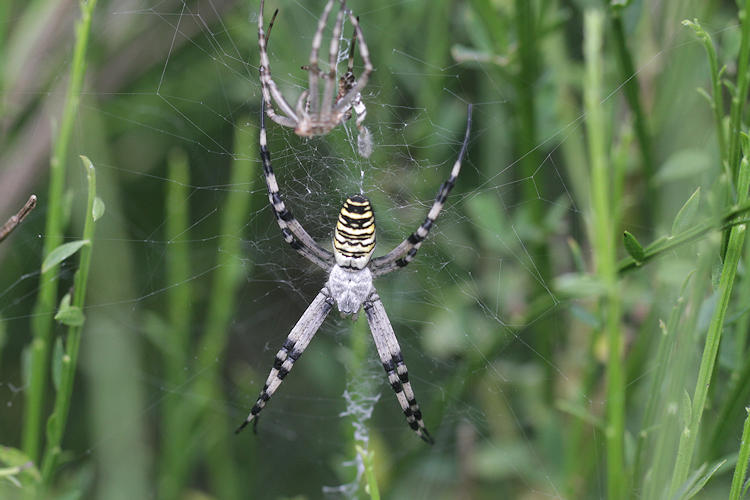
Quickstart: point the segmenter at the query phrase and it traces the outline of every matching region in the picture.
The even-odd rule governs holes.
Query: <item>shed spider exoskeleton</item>
[[[356,317],[360,309],[364,309],[380,359],[408,423],[421,439],[429,443],[434,443],[425,427],[420,409],[410,384],[407,371],[395,333],[373,283],[374,278],[404,267],[412,261],[438,216],[459,174],[462,161],[467,149],[470,131],[472,108],[469,104],[466,131],[460,152],[448,178],[439,189],[434,202],[424,221],[417,230],[386,255],[371,259],[375,244],[375,221],[370,201],[361,194],[352,195],[344,203],[339,214],[333,237],[333,253],[318,245],[286,207],[273,172],[267,144],[264,110],[261,110],[260,150],[270,203],[285,241],[304,257],[327,272],[328,280],[288,335],[280,350],[276,353],[272,369],[259,396],[244,422],[237,428],[237,433],[253,420],[257,424],[256,418],[308,345],[335,304],[342,315]]]
[[[260,79],[265,109],[269,118],[280,125],[293,128],[297,135],[307,137],[326,134],[338,125],[351,117],[352,110],[357,114],[356,125],[358,129],[358,148],[360,156],[369,157],[372,151],[372,138],[370,132],[363,124],[366,114],[366,109],[361,97],[361,93],[373,69],[369,56],[369,52],[357,18],[345,7],[345,0],[340,0],[341,4],[332,33],[329,51],[328,72],[323,72],[318,65],[318,56],[324,29],[335,0],[328,0],[318,24],[313,40],[308,64],[302,67],[309,74],[309,88],[301,93],[294,109],[287,101],[279,90],[271,75],[269,59],[267,51],[267,36],[264,30],[264,0],[261,0],[258,21],[258,41],[260,53]],[[350,47],[347,71],[336,83],[336,70],[344,15],[348,15],[354,28],[354,32]],[[354,78],[353,63],[355,43],[359,39],[359,52],[364,62],[364,70],[358,79]],[[282,113],[277,115],[273,107],[272,98]],[[323,80],[322,103],[319,89],[319,80]],[[273,18],[269,26],[269,36],[273,22]]]

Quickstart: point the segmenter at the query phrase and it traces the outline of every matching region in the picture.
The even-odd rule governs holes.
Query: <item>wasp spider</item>
[[[368,199],[359,193],[351,196],[343,203],[333,235],[333,254],[317,244],[292,214],[283,201],[272,167],[267,142],[264,114],[261,110],[260,150],[270,203],[285,241],[304,257],[328,272],[328,280],[293,328],[279,351],[275,355],[273,366],[260,394],[244,422],[237,428],[237,433],[253,420],[257,425],[257,417],[305,349],[335,304],[342,315],[356,317],[360,309],[364,309],[379,356],[409,426],[427,443],[433,442],[425,426],[409,380],[408,373],[397,339],[380,298],[373,284],[374,278],[408,265],[413,259],[437,218],[458,176],[469,139],[472,105],[468,109],[467,125],[464,140],[458,157],[447,180],[441,185],[431,209],[418,229],[388,254],[371,260],[376,241],[373,210]]]
[[[318,65],[318,56],[325,27],[335,0],[328,0],[318,24],[313,40],[308,65],[301,67],[309,72],[309,88],[301,93],[294,109],[281,93],[271,75],[269,59],[267,51],[268,36],[264,31],[264,0],[261,0],[258,21],[258,39],[260,54],[260,80],[265,108],[269,118],[281,125],[293,128],[296,134],[305,137],[326,134],[338,125],[352,116],[352,109],[357,114],[356,125],[358,129],[358,151],[364,157],[369,157],[372,151],[372,140],[370,132],[363,124],[366,114],[366,109],[361,97],[361,93],[373,69],[369,56],[369,52],[357,18],[345,7],[345,0],[340,0],[341,5],[334,25],[329,50],[328,72],[323,72]],[[336,71],[342,28],[345,15],[351,20],[354,30],[350,47],[347,71],[336,84]],[[353,74],[353,63],[356,38],[359,40],[359,51],[364,63],[364,70],[358,80]],[[282,114],[277,114],[273,107],[272,100],[276,103]],[[319,80],[323,81],[322,103],[319,88]],[[273,22],[273,18],[269,26],[269,36]]]

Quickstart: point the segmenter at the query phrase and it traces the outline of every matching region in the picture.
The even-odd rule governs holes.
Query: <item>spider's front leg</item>
[[[283,380],[309,344],[313,337],[332,308],[334,301],[328,289],[324,287],[309,306],[287,337],[285,342],[275,356],[273,366],[268,376],[264,386],[244,422],[234,432],[238,433],[254,420],[257,425],[257,416],[280,385]]]
[[[409,380],[407,367],[404,362],[400,347],[391,324],[388,318],[384,307],[377,292],[373,292],[364,304],[364,308],[371,331],[378,353],[391,385],[409,425],[421,439],[430,444],[435,443],[425,427],[420,408],[417,402]]]

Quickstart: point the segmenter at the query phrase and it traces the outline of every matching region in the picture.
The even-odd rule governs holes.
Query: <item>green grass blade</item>
[[[750,456],[750,408],[746,408],[747,416],[744,424],[738,459],[734,473],[729,498],[731,500],[740,500],[743,486]]]

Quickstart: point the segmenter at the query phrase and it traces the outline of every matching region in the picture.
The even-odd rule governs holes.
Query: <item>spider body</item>
[[[236,433],[252,422],[257,425],[257,417],[306,348],[334,306],[338,308],[342,315],[356,317],[360,310],[364,310],[380,360],[408,424],[420,438],[429,443],[433,441],[424,424],[421,411],[414,394],[399,344],[382,302],[373,283],[374,278],[408,265],[413,259],[435,222],[458,176],[468,144],[471,121],[471,104],[468,109],[467,128],[459,155],[448,178],[439,189],[434,202],[423,223],[404,241],[386,255],[372,259],[375,243],[375,220],[369,199],[359,194],[351,196],[343,203],[333,234],[333,253],[317,244],[285,205],[272,168],[266,137],[264,103],[261,104],[260,151],[270,204],[285,241],[304,257],[327,272],[328,276],[326,283],[295,325],[275,357],[270,373],[254,405]]]
[[[369,56],[369,52],[357,18],[346,8],[345,0],[340,0],[340,7],[333,29],[329,48],[328,71],[322,71],[318,64],[318,57],[325,28],[335,0],[328,0],[314,35],[308,64],[301,67],[308,72],[309,88],[301,92],[294,109],[281,93],[271,75],[270,62],[267,51],[268,39],[274,20],[269,24],[268,33],[264,32],[264,0],[261,0],[258,21],[258,40],[260,56],[260,80],[265,110],[269,118],[280,125],[293,128],[297,136],[308,137],[326,134],[351,117],[353,110],[357,115],[356,125],[358,129],[358,149],[361,156],[369,157],[372,151],[372,136],[363,123],[367,113],[361,94],[373,69]],[[354,27],[354,33],[351,39],[347,69],[346,73],[336,82],[336,73],[343,22],[347,16]],[[354,74],[353,69],[356,40],[359,40],[359,51],[364,63],[364,69],[358,80]],[[277,113],[273,106],[274,101],[281,112]],[[323,90],[321,94],[320,89],[321,82]]]

